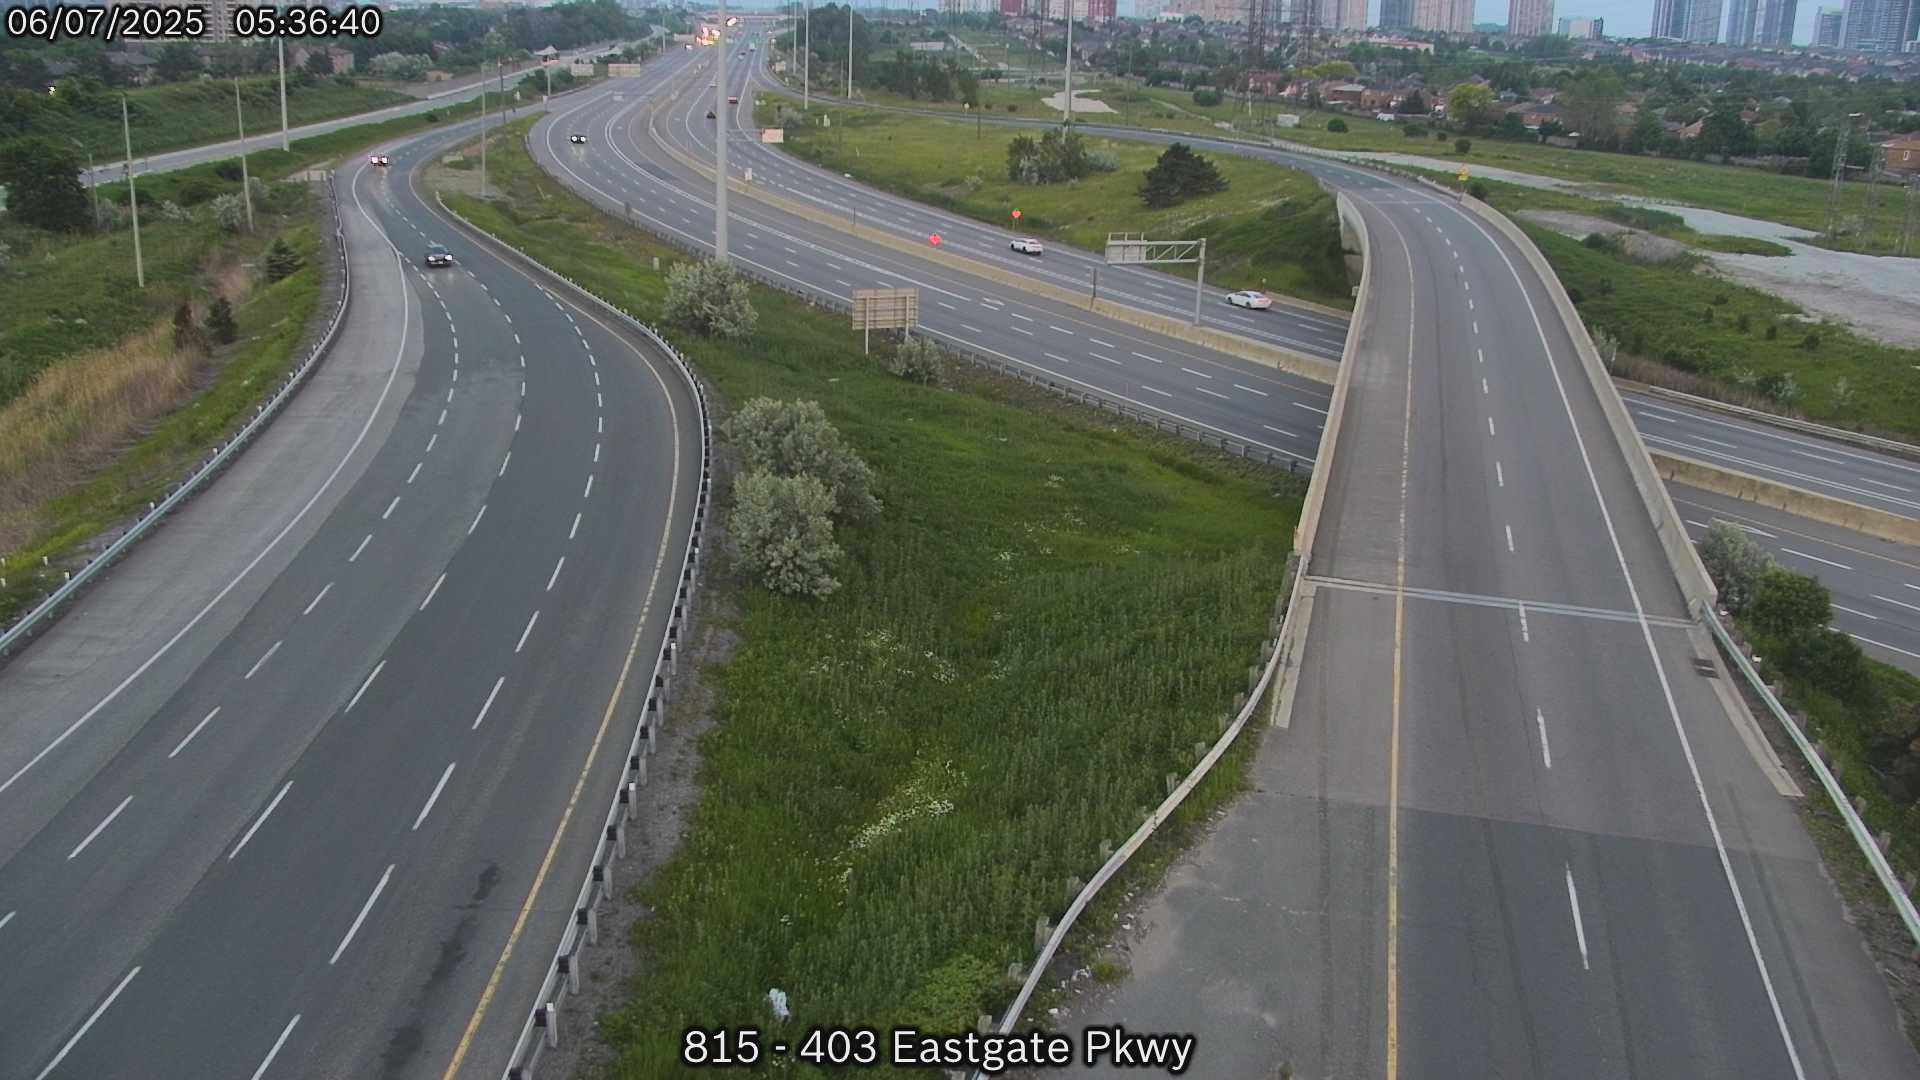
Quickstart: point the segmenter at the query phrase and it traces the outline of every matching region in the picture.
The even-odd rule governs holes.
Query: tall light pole
[[[487,149],[487,127],[488,115],[486,95],[487,91],[482,79],[481,88],[481,141],[480,197],[484,199],[487,195],[487,169],[486,165]]]
[[[279,100],[282,125],[281,138],[283,152],[290,151],[287,99],[287,85],[284,38],[276,38],[278,49],[279,81]]]
[[[854,32],[854,14],[852,0],[847,0],[849,43],[848,47],[847,86],[846,97],[850,103],[853,97]]]
[[[805,7],[805,30],[806,46],[803,61],[803,112],[810,111],[810,67],[811,45],[811,0],[806,0]]]
[[[1065,0],[1067,11],[1065,90],[1065,102],[1066,110],[1064,123],[1070,125],[1072,121],[1073,97],[1073,28],[1074,24],[1073,11],[1074,0]]]
[[[100,229],[101,223],[98,192],[101,179],[97,174],[91,147],[72,136],[66,136],[67,140],[83,151],[87,158],[88,164],[89,191],[91,196],[93,212],[93,220],[96,231]]]
[[[131,155],[130,129],[126,95],[122,94],[123,138],[126,152],[125,167],[129,191],[129,199],[134,241],[134,254],[136,266],[136,279],[138,287],[144,289],[144,271],[140,240],[137,201]]]
[[[242,175],[243,197],[248,232],[252,233],[255,229],[253,210],[251,203],[250,180],[248,169],[243,116],[239,80],[236,74],[233,80],[237,131],[238,135]]]
[[[729,23],[724,0],[719,0],[717,18],[715,100],[715,152],[716,156],[715,189],[715,260],[721,263],[728,262],[727,225],[727,93],[728,89],[727,58],[728,43],[725,31]]]

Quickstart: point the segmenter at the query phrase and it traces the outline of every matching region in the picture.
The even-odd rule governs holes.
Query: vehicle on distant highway
[[[1262,310],[1272,308],[1272,299],[1259,291],[1249,290],[1233,292],[1226,297],[1227,302],[1232,305],[1249,309]]]
[[[390,163],[389,155],[376,153],[369,156],[369,164],[376,166],[388,166]]]
[[[1011,240],[1010,247],[1013,251],[1036,256],[1041,255],[1044,250],[1042,243],[1036,239],[1028,237],[1022,237]]]
[[[427,267],[451,266],[454,260],[449,250],[439,243],[430,243],[425,250],[424,262]]]
[[[588,141],[587,137],[583,134],[578,133],[570,134],[570,143],[578,145],[585,145]]]
[[[736,95],[729,95],[728,99],[728,104],[739,104],[739,97]]]
[[[717,119],[716,115],[715,110],[709,109],[706,114],[706,119]]]

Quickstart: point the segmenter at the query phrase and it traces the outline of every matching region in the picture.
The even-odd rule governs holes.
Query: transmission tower
[[[1266,53],[1271,37],[1278,28],[1277,7],[1281,0],[1248,0],[1247,33],[1247,65],[1249,71],[1259,70],[1264,66]]]

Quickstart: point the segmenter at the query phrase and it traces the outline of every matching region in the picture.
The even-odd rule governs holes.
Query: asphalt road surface
[[[1789,780],[1693,657],[1706,652],[1546,292],[1517,250],[1448,200],[1409,184],[1311,162],[1362,203],[1374,235],[1376,285],[1313,573],[1314,615],[1291,726],[1268,735],[1256,766],[1257,792],[1238,804],[1151,907],[1134,950],[1134,978],[1075,1020],[1121,1022],[1138,1031],[1201,1031],[1199,1075],[1265,1077],[1289,1061],[1305,1076],[1911,1076],[1920,1071],[1886,994],[1795,815]],[[701,178],[647,147],[669,139],[695,151],[706,133],[704,87],[696,100],[645,92],[644,109],[582,102],[557,123],[592,133],[589,149],[534,142],[561,174],[636,208],[699,235]],[[881,263],[881,254],[740,200],[740,257],[801,281],[819,280],[806,261]],[[1103,371],[1067,339],[1115,331],[1090,318],[1034,343],[1064,372]],[[1209,416],[1242,432],[1295,404],[1271,396],[1224,397]],[[995,306],[999,342],[1027,309],[940,281],[956,312]],[[1172,407],[1193,412],[1205,373],[1193,368]],[[886,270],[856,284],[909,283],[928,269]],[[781,176],[745,139],[731,158]],[[1146,363],[1090,381],[1104,388],[1155,370]],[[803,183],[829,202],[837,185],[802,169]]]
[[[354,271],[352,313],[330,358],[259,444],[0,675],[0,1001],[14,1019],[0,1047],[0,1075],[25,1078],[440,1077],[472,1024],[467,1075],[498,1075],[565,923],[599,824],[597,809],[568,815],[577,781],[594,807],[611,789],[638,704],[615,693],[630,652],[650,658],[658,642],[693,506],[700,447],[694,401],[669,365],[439,223],[413,187],[416,169],[463,132],[451,129],[391,145],[392,169],[351,164],[337,178]],[[457,266],[426,271],[418,262],[429,237],[452,248]]]

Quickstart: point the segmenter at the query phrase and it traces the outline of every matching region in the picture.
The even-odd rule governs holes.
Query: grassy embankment
[[[122,226],[96,234],[54,235],[18,227],[0,230],[13,255],[0,273],[9,301],[0,307],[0,578],[0,622],[6,622],[38,600],[100,531],[151,501],[243,420],[288,370],[319,289],[318,263],[325,255],[311,202],[302,186],[272,184],[254,236],[225,235],[210,219],[206,203],[239,189],[237,168],[227,161],[139,178],[146,289],[134,285],[130,230]],[[293,142],[291,152],[263,151],[248,156],[255,178],[276,178],[388,138],[474,115],[477,103],[351,128]],[[202,318],[216,291],[233,302],[240,340],[206,358],[172,349],[171,315],[182,298],[194,298]],[[275,235],[283,236],[305,259],[300,272],[270,285],[260,273],[261,255]],[[168,221],[158,210],[168,200],[195,212],[195,221]],[[125,184],[102,186],[102,201],[126,205]]]
[[[1920,438],[1920,352],[1868,340],[1840,324],[1801,322],[1797,306],[1767,292],[1735,284],[1703,271],[1697,256],[1656,263],[1636,260],[1611,245],[1597,248],[1520,218],[1521,224],[1573,295],[1588,326],[1616,338],[1625,357],[1615,370],[1629,377],[1830,424],[1910,440]],[[1525,209],[1570,209],[1628,219],[1670,235],[1677,231],[1656,219],[1561,194],[1493,182],[1488,184],[1492,204],[1510,213]],[[1792,376],[1792,394],[1773,393],[1781,376]]]
[[[642,891],[655,914],[637,930],[640,969],[630,1006],[601,1019],[627,1077],[695,1076],[677,1061],[686,1025],[771,1024],[764,1004],[769,987],[789,994],[795,1030],[812,1024],[917,1022],[956,1031],[1010,997],[1006,965],[1030,959],[1034,917],[1063,909],[1069,877],[1090,875],[1102,840],[1118,843],[1164,794],[1164,775],[1191,767],[1196,741],[1210,740],[1267,626],[1299,501],[1270,473],[1060,404],[1054,398],[960,367],[953,390],[932,390],[891,377],[863,356],[843,317],[756,287],[759,331],[745,344],[683,339],[685,351],[728,403],[760,395],[818,400],[875,471],[883,514],[842,532],[845,589],[824,603],[782,599],[753,586],[736,589],[738,652],[703,675],[718,689],[719,723],[703,744],[702,798],[680,852]],[[643,318],[659,311],[665,278],[647,265],[679,254],[581,203],[531,164],[516,137],[501,137],[489,155],[503,201],[449,194],[449,205]],[[1241,775],[1245,743],[1189,805],[1196,815],[1231,792]]]
[[[1208,237],[1208,280],[1222,290],[1260,288],[1343,308],[1352,306],[1333,198],[1302,172],[1227,154],[1210,156],[1230,183],[1227,191],[1157,210],[1143,206],[1137,194],[1142,178],[1160,154],[1160,148],[1117,139],[1088,138],[1092,148],[1117,158],[1119,169],[1063,184],[1024,185],[1006,178],[1006,147],[1016,132],[986,128],[977,134],[973,126],[866,110],[833,109],[831,127],[800,127],[788,135],[784,147],[794,154],[894,192],[996,225],[1011,226],[1010,210],[1020,208],[1019,231],[1099,252],[1109,232],[1142,232],[1155,237]]]
[[[236,135],[232,80],[214,79],[132,88],[126,91],[134,154],[143,155],[231,139]],[[330,78],[314,78],[301,85],[290,75],[287,98],[289,124],[295,126],[339,118],[416,100],[408,95],[361,85],[345,85]],[[55,130],[28,129],[20,134],[42,134],[64,144],[64,136],[73,136],[91,149],[103,165],[125,153],[118,91],[72,108],[45,115],[58,124]],[[241,95],[249,132],[255,134],[278,129],[280,117],[278,76],[249,76],[241,79]]]

